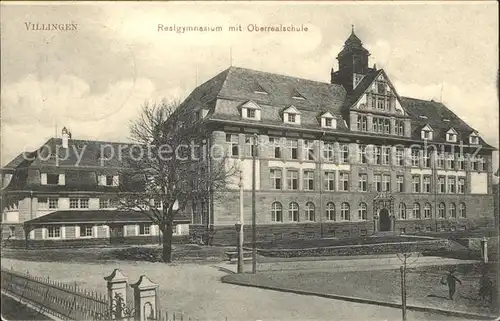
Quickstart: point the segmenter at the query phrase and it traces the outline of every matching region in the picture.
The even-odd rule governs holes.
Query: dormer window
[[[284,123],[299,124],[300,124],[300,114],[301,114],[294,106],[290,106],[290,107],[284,110],[283,113],[283,117]]]
[[[472,133],[469,137],[469,143],[472,145],[478,145],[479,143],[479,138],[477,134],[476,133]]]
[[[428,125],[426,125],[422,128],[421,133],[421,138],[425,140],[432,140],[433,138],[433,129]]]
[[[205,118],[206,117],[208,113],[208,109],[203,108],[201,109],[200,109],[195,112],[195,116],[196,120],[200,120]]]
[[[261,109],[259,105],[252,101],[247,102],[241,106],[241,116],[243,119],[260,120],[261,118]]]
[[[355,88],[361,81],[364,77],[364,75],[360,74],[354,74],[353,82],[354,80],[353,88]]]
[[[257,94],[267,95],[268,94],[259,83],[255,83],[253,87],[253,92]]]
[[[305,100],[305,98],[296,90],[294,90],[292,98],[298,100]]]
[[[336,129],[337,127],[337,119],[329,112],[327,112],[321,115],[321,127],[324,128],[329,128]]]
[[[446,141],[449,142],[456,142],[457,140],[457,133],[452,127],[451,129],[447,131],[446,136]]]

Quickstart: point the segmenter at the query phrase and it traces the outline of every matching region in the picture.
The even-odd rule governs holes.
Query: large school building
[[[209,130],[209,144],[223,146],[229,155],[238,161],[243,172],[245,241],[250,241],[252,171],[253,155],[256,157],[256,207],[257,237],[259,241],[272,241],[301,238],[354,237],[383,232],[406,233],[462,230],[494,226],[492,183],[492,147],[485,142],[474,129],[441,102],[400,96],[386,72],[368,64],[369,53],[353,30],[337,57],[338,70],[331,69],[329,82],[321,82],[232,66],[196,88],[184,103],[203,120]],[[240,221],[239,192],[236,183],[231,191],[213,191],[217,197],[193,205],[193,222],[190,232],[212,231],[215,243],[235,243],[235,222]],[[255,138],[259,146],[252,148]]]

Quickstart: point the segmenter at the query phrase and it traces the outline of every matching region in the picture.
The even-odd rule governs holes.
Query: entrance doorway
[[[391,229],[391,222],[388,210],[386,209],[381,209],[379,215],[379,230],[382,231],[390,231]]]
[[[124,226],[122,225],[110,225],[110,243],[113,244],[119,244],[124,243],[124,237],[123,232]]]

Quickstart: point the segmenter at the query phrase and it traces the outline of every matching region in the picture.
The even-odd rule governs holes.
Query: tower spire
[[[350,25],[352,26],[352,34],[354,34],[354,24]]]

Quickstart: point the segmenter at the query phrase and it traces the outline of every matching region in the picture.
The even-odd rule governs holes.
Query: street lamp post
[[[241,168],[239,173],[240,175],[239,185],[240,193],[240,216],[239,221],[235,224],[238,235],[237,234],[238,241],[237,239],[238,253],[238,270],[237,268],[238,273],[243,273],[243,254],[244,232],[243,228],[244,224],[244,217],[243,210],[244,212],[243,199],[243,174]]]

